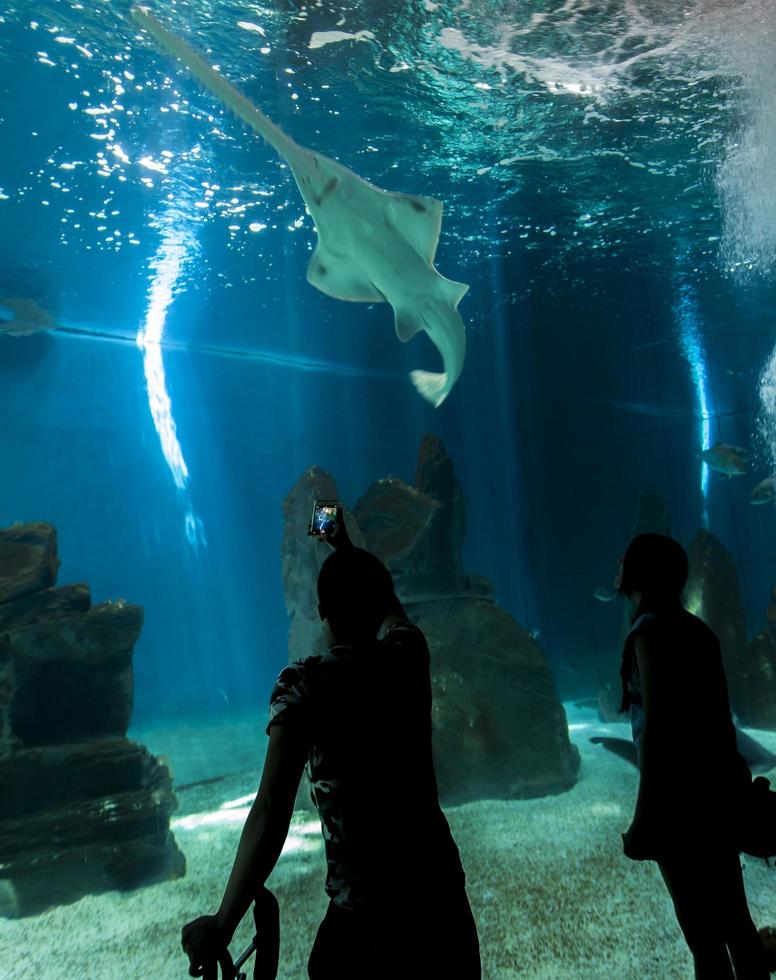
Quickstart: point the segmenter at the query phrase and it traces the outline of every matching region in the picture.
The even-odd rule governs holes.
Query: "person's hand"
[[[345,526],[344,517],[341,506],[337,503],[336,512],[336,517],[330,529],[324,532],[322,539],[334,549],[350,546],[353,546]]]
[[[191,921],[181,929],[181,945],[189,960],[189,975],[193,977],[201,977],[205,980],[218,980],[218,966],[220,965],[225,977],[231,976],[232,961],[227,949],[228,939],[220,927],[216,916],[206,915]]]

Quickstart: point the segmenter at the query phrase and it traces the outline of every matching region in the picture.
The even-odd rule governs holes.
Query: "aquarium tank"
[[[628,718],[618,713],[620,656],[630,610],[613,586],[618,560],[635,532],[669,533],[689,551],[690,577],[684,603],[719,635],[736,722],[756,743],[756,770],[767,775],[776,754],[776,14],[773,0],[267,0],[154,0],[134,11],[129,0],[6,0],[0,11],[0,969],[3,980],[187,976],[180,927],[218,907],[263,767],[269,694],[286,663],[321,648],[314,580],[328,545],[306,534],[315,499],[338,499],[352,539],[385,561],[409,617],[424,629],[431,653],[434,755],[441,803],[461,854],[486,978],[684,978],[693,968],[655,864],[627,861],[620,836],[630,822],[639,774],[627,760]],[[281,908],[279,978],[301,978],[326,902],[321,825],[302,784],[284,850],[268,883]],[[767,861],[745,860],[744,877],[756,926],[776,926],[776,875]],[[701,733],[675,748],[690,768],[705,748]],[[232,942],[235,957],[254,936],[249,914]]]

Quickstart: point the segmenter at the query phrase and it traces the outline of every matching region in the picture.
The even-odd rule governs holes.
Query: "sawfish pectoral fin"
[[[393,227],[428,264],[433,264],[440,234],[443,206],[439,200],[406,194],[391,192],[391,200],[388,211]]]
[[[319,244],[314,251],[307,269],[307,279],[310,284],[332,298],[354,302],[383,302],[386,298],[364,276],[362,271],[346,257],[335,255],[324,248]]]

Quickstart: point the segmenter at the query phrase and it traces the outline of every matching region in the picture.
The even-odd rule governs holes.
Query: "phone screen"
[[[314,506],[312,519],[310,525],[309,534],[324,537],[332,530],[336,522],[337,516],[337,501],[316,501]]]

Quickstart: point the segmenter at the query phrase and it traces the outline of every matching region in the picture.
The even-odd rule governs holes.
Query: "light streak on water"
[[[175,290],[187,263],[196,251],[196,241],[190,229],[171,220],[163,228],[161,241],[151,265],[152,273],[146,315],[136,337],[136,344],[142,351],[149,407],[162,450],[176,487],[184,498],[187,509],[184,526],[187,539],[194,549],[206,544],[203,523],[193,509],[188,488],[189,472],[177,434],[171,399],[167,389],[163,357],[163,338],[167,314],[175,296]]]
[[[681,284],[678,291],[678,299],[674,307],[679,335],[680,349],[689,366],[691,378],[695,389],[700,419],[700,450],[705,451],[711,447],[711,414],[709,404],[707,358],[700,326],[700,320],[697,301],[692,287],[688,284]],[[700,489],[703,501],[702,526],[707,529],[709,525],[708,503],[709,467],[705,462],[700,463]]]

